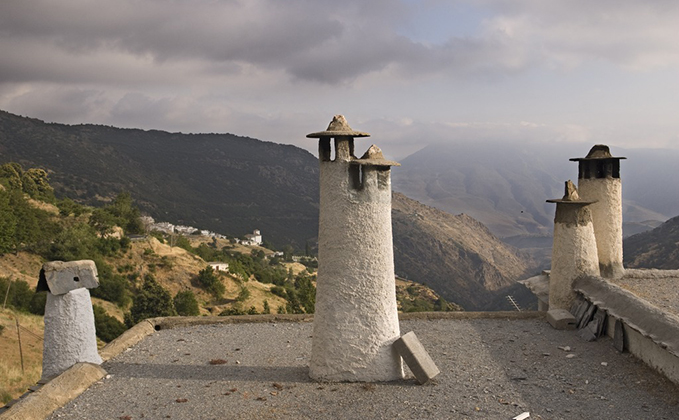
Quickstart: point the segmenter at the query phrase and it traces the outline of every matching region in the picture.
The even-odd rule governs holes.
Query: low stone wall
[[[618,319],[622,322],[623,330],[623,344],[625,349],[661,373],[674,382],[679,384],[679,317],[661,310],[642,299],[618,286],[598,277],[580,277],[574,284],[575,290],[599,308],[605,310],[607,314],[607,321],[606,334],[614,339],[615,324]]]

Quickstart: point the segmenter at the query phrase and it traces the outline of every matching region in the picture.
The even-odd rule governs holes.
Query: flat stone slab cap
[[[307,138],[336,137],[368,137],[371,135],[365,132],[354,131],[349,125],[346,119],[343,115],[336,115],[330,123],[328,127],[325,131],[311,133],[306,136]]]
[[[552,327],[558,330],[575,330],[576,326],[576,322],[575,318],[568,310],[562,309],[552,309],[547,312],[547,319]]]
[[[573,161],[585,161],[590,160],[613,159],[626,159],[626,157],[615,157],[611,155],[609,147],[606,145],[601,144],[597,144],[592,147],[589,152],[585,158],[572,158],[568,160]]]
[[[393,345],[397,352],[404,360],[413,373],[420,384],[424,384],[438,375],[440,371],[419,340],[416,336],[414,332],[411,331],[396,340]]]
[[[54,261],[45,263],[42,268],[44,272],[46,283],[51,294],[58,295],[66,294],[72,290],[82,288],[93,289],[99,285],[97,268],[93,260],[79,260],[70,262]]]

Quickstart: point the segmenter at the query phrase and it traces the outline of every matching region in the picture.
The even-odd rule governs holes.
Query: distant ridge
[[[679,215],[667,221],[654,229],[628,237],[623,242],[623,255],[625,267],[636,268],[679,269],[679,248],[677,245],[679,242]]]
[[[316,158],[300,148],[226,134],[180,134],[154,130],[122,129],[107,126],[50,124],[0,111],[0,156],[3,161],[16,161],[27,167],[42,167],[51,172],[51,182],[58,194],[89,204],[105,201],[122,190],[129,191],[141,209],[156,218],[239,236],[260,228],[266,239],[279,246],[292,243],[303,250],[307,241],[313,241],[317,234],[318,206],[318,164]]]
[[[159,220],[188,225],[238,237],[259,228],[265,239],[277,246],[292,244],[299,249],[315,245],[318,229],[318,159],[300,148],[226,134],[181,134],[153,130],[121,129],[107,126],[50,124],[0,111],[0,162],[17,161],[25,167],[42,167],[51,173],[51,183],[59,197],[66,196],[88,204],[101,204],[123,190],[129,191],[140,208]],[[400,194],[395,194],[393,209],[396,273],[429,286],[449,301],[460,304],[467,309],[509,309],[504,294],[509,293],[521,301],[522,287],[513,282],[532,268],[531,259],[499,241],[478,221],[468,216],[455,216],[423,205]],[[422,217],[413,219],[414,212]],[[405,168],[394,169],[395,174]]]
[[[426,206],[399,193],[394,193],[392,203],[392,215],[394,230],[394,249],[396,270],[397,274],[425,284],[435,290],[446,299],[460,304],[467,310],[513,310],[504,297],[511,293],[526,308],[535,300],[523,286],[516,284],[516,280],[536,270],[535,263],[530,257],[496,238],[483,224],[465,214],[454,215]]]

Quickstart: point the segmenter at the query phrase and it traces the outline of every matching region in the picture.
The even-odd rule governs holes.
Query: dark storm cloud
[[[492,42],[459,40],[440,46],[423,45],[396,33],[392,27],[405,17],[406,9],[397,2],[330,2],[307,0],[279,1],[142,1],[124,0],[113,2],[74,0],[51,1],[43,0],[26,1],[6,0],[0,6],[0,39],[12,41],[5,49],[7,53],[0,67],[0,81],[44,80],[66,81],[70,78],[117,81],[132,72],[144,80],[148,75],[135,73],[135,60],[151,60],[157,66],[171,66],[189,60],[210,67],[231,63],[243,63],[275,71],[282,70],[296,79],[327,83],[336,83],[354,79],[364,74],[384,70],[387,66],[407,75],[443,71],[463,72],[494,68],[501,71],[505,63],[494,61],[495,52]]]

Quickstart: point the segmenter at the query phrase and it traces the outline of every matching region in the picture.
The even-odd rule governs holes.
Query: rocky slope
[[[626,267],[639,268],[679,269],[679,231],[679,215],[669,220],[652,230],[628,237],[624,240],[623,245],[624,262]]]
[[[464,214],[452,215],[431,207],[426,206],[399,193],[394,193],[392,204],[395,264],[397,275],[425,284],[435,290],[447,300],[460,304],[467,310],[498,309],[510,309],[504,302],[505,296],[510,293],[527,307],[533,301],[521,285],[515,282],[535,270],[535,264],[528,256],[505,244],[493,235],[483,224]]]
[[[315,243],[318,226],[318,162],[316,157],[299,148],[226,134],[186,134],[116,128],[103,126],[50,124],[0,111],[0,155],[2,162],[17,161],[25,167],[40,167],[49,171],[51,183],[59,197],[68,197],[87,204],[100,205],[123,190],[129,191],[139,207],[159,220],[185,224],[233,236],[240,236],[256,228],[261,229],[265,239],[280,247],[292,243],[298,250]],[[407,211],[396,207],[394,230],[397,241],[396,266],[412,280],[425,282],[451,302],[459,303],[467,309],[507,309],[503,296],[494,307],[491,302],[530,265],[517,256],[515,262],[510,255],[482,224],[470,218],[450,224],[446,238],[441,238],[442,230],[412,224]],[[445,179],[445,188],[459,188],[456,179]],[[436,217],[442,220],[461,218],[439,212]],[[413,165],[405,164],[393,172],[395,176]],[[459,238],[451,246],[451,238]],[[469,240],[476,237],[488,239]],[[406,214],[399,218],[399,211]]]

